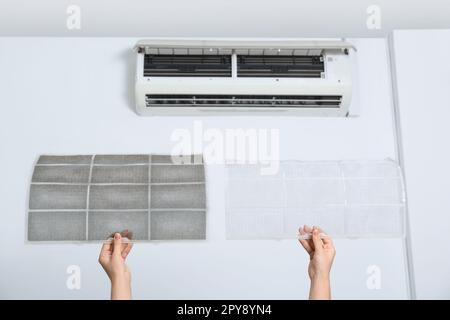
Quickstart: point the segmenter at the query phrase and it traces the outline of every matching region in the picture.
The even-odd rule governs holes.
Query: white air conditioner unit
[[[351,66],[352,45],[344,41],[321,40],[265,39],[188,39],[152,39],[139,41],[135,47],[137,54],[137,68],[135,89],[137,112],[142,115],[288,115],[311,116],[347,116],[352,95]]]

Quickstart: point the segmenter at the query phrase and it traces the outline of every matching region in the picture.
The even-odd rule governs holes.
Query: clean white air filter
[[[402,175],[397,163],[391,160],[379,161],[335,161],[311,162],[289,161],[280,162],[279,172],[274,175],[261,175],[262,165],[227,165],[226,211],[226,231],[228,239],[272,239],[295,238],[298,232],[298,228],[306,224],[310,226],[318,226],[331,236],[340,238],[403,237],[404,231],[405,196]]]

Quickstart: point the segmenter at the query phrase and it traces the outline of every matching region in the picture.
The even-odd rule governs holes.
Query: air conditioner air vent
[[[144,70],[143,75],[146,77],[152,76],[153,77],[161,76],[168,77],[181,77],[185,76],[206,77],[227,77],[231,76],[231,56],[227,55],[161,55],[145,54],[144,61]]]
[[[266,56],[238,55],[238,62],[237,77],[276,77],[280,78],[285,77],[312,78],[320,78],[324,70],[324,65],[322,56],[284,56],[280,55],[274,56]]]
[[[146,94],[146,107],[219,107],[244,107],[249,108],[253,107],[258,108],[265,107],[274,108],[339,108],[342,100],[342,96],[336,95],[331,96],[323,95],[170,95],[160,94],[156,95]]]

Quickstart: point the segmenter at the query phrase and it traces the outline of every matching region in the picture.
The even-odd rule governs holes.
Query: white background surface
[[[173,145],[169,138],[173,130],[179,128],[192,129],[194,118],[146,118],[137,116],[133,109],[134,56],[131,49],[137,39],[125,38],[72,38],[0,38],[0,195],[1,233],[0,298],[109,298],[109,283],[97,260],[100,245],[96,244],[27,244],[25,238],[28,191],[34,162],[40,154],[169,153]],[[209,208],[207,220],[207,241],[163,242],[136,245],[128,260],[133,273],[133,292],[135,298],[209,298],[302,299],[307,297],[308,282],[306,269],[308,258],[296,241],[225,241],[224,171],[222,166],[207,166],[207,204]],[[361,116],[357,118],[334,118],[210,117],[202,119],[205,128],[280,128],[280,159],[318,160],[395,158],[395,150],[386,46],[384,39],[354,40],[358,50],[358,81]],[[383,240],[336,240],[337,254],[332,275],[332,289],[334,298],[406,298],[406,287],[401,239]],[[80,265],[82,273],[82,290],[67,290],[66,285],[66,267],[73,264]],[[368,290],[366,268],[371,265],[380,266],[382,273],[381,290]]]
[[[412,5],[410,0],[313,0],[244,0],[205,0],[134,0],[126,3],[122,0],[80,0],[72,1],[50,0],[1,0],[0,5],[0,36],[183,36],[200,36],[243,37],[247,36],[272,37],[296,37],[300,36],[313,37],[331,36],[338,37],[385,37],[394,29],[414,28],[419,29],[450,27],[450,3],[445,0],[428,0],[416,1]],[[67,9],[70,5],[78,5],[81,11],[81,28],[76,30],[66,28]],[[370,27],[374,16],[373,5],[380,6],[380,28],[368,28],[367,21]]]
[[[395,31],[394,36],[394,44],[398,90],[398,103],[402,145],[411,230],[413,261],[416,283],[417,299],[450,299],[450,175],[450,154],[449,150],[450,142],[450,30],[433,31]]]

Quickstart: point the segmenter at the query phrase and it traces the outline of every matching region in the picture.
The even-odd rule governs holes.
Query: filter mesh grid
[[[203,161],[190,163],[176,161],[172,162],[170,155],[94,155],[52,156],[42,155],[35,166],[30,189],[28,221],[28,241],[98,241],[106,239],[113,232],[127,229],[132,231],[135,240],[163,240],[206,239],[206,201],[205,178]],[[203,159],[198,155],[187,157],[193,159]]]
[[[404,232],[405,197],[401,171],[395,162],[388,160],[384,161],[345,161],[309,162],[291,161],[281,162],[279,170],[276,175],[260,175],[260,165],[231,165],[227,167],[226,231],[228,239],[252,239],[295,238],[299,227],[305,225],[322,227],[329,235],[342,238],[363,237],[402,237]]]

